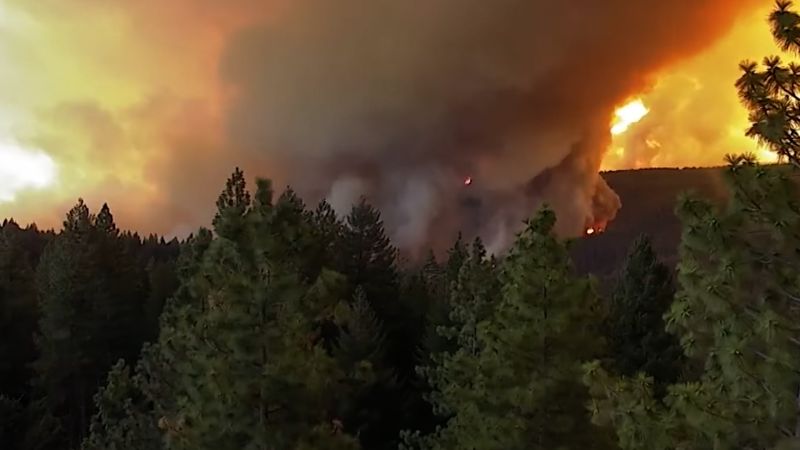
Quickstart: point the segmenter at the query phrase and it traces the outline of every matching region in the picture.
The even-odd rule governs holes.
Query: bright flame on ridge
[[[9,202],[16,200],[16,194],[24,190],[35,189],[42,189],[52,185],[56,181],[57,171],[56,164],[50,156],[43,152],[24,149],[14,144],[0,142],[0,203]]]
[[[649,109],[644,104],[641,99],[636,99],[615,110],[615,120],[610,132],[615,136],[624,132],[633,124],[638,122],[649,113]]]

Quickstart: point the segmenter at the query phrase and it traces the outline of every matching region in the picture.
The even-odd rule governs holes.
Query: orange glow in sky
[[[58,226],[64,213],[80,195],[95,206],[107,201],[118,210],[122,226],[169,234],[207,220],[214,201],[209,202],[233,166],[223,156],[229,145],[223,133],[225,104],[237,93],[224,90],[218,78],[223,44],[237,26],[257,18],[247,12],[256,2],[242,0],[220,3],[195,0],[97,2],[90,0],[0,0],[0,143],[0,192],[0,218],[14,216],[23,222],[36,221],[47,226]],[[654,76],[648,90],[630,93],[635,100],[619,105],[609,118],[611,142],[602,164],[603,170],[657,166],[705,166],[722,164],[724,154],[751,151],[768,161],[775,158],[744,136],[748,115],[738,100],[734,85],[741,59],[759,59],[777,52],[765,20],[773,2],[764,2],[764,6],[743,15],[727,34],[700,53],[683,59]],[[192,174],[201,173],[208,182],[179,195],[161,181],[169,177],[172,183],[196,181]],[[141,212],[149,210],[166,211],[156,227]],[[275,167],[272,161],[236,161]],[[191,161],[192,167],[181,171],[180,161]],[[208,204],[208,210],[199,210],[189,204]]]
[[[741,18],[729,33],[704,51],[658,74],[651,88],[637,97],[643,104],[631,109],[640,113],[647,111],[642,117],[620,130],[622,123],[618,116],[611,117],[612,141],[602,165],[605,170],[651,167],[681,167],[722,165],[725,153],[753,153],[763,162],[776,162],[777,158],[775,154],[761,147],[752,139],[744,136],[749,124],[747,110],[740,104],[734,84],[739,75],[738,63],[743,60],[761,61],[766,55],[781,54],[772,39],[766,19],[773,6],[772,2],[765,2],[763,6]],[[787,61],[792,58],[782,55]]]

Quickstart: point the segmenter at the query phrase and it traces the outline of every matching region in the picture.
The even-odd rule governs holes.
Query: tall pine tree
[[[45,397],[53,413],[64,420],[65,439],[75,448],[87,432],[93,409],[92,397],[99,385],[104,381],[107,370],[121,357],[131,361],[137,356],[145,335],[144,311],[143,306],[146,295],[143,284],[144,273],[136,264],[136,257],[120,235],[108,206],[104,204],[97,216],[91,214],[87,205],[81,199],[68,213],[61,233],[52,240],[45,250],[37,270],[37,282],[40,305],[39,334],[36,339],[39,355],[34,364],[36,375],[34,382],[40,394]]]
[[[336,361],[327,355],[318,339],[315,324],[330,315],[346,291],[340,276],[325,271],[312,283],[307,282],[292,262],[294,255],[276,240],[275,230],[285,230],[288,225],[273,202],[269,183],[262,180],[252,202],[246,190],[242,173],[236,170],[217,203],[220,208],[214,222],[217,237],[209,239],[207,233],[199,233],[181,264],[181,286],[165,310],[158,343],[146,349],[139,368],[142,389],[154,405],[154,412],[166,437],[167,449],[212,449],[241,448],[270,449],[355,448],[356,442],[338,429],[335,409],[344,381]]]
[[[504,263],[502,271],[502,292],[495,310],[475,326],[470,322],[465,323],[462,344],[456,352],[436,358],[436,365],[426,372],[436,391],[430,398],[439,413],[450,417],[446,425],[432,435],[408,439],[417,447],[432,449],[503,449],[602,448],[605,444],[603,432],[591,429],[584,405],[588,393],[580,383],[580,364],[598,353],[598,302],[589,280],[573,277],[566,247],[553,236],[554,214],[546,209],[527,224]]]
[[[616,370],[621,374],[628,376],[643,372],[654,377],[659,385],[676,381],[681,371],[682,351],[676,337],[666,332],[663,317],[672,303],[675,290],[671,269],[659,261],[647,236],[640,236],[633,244],[621,273],[618,278],[613,292],[607,325],[609,337],[609,352],[614,361]]]

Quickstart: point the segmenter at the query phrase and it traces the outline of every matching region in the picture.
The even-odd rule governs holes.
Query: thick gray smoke
[[[228,117],[228,133],[237,146],[255,154],[266,153],[287,173],[280,174],[309,199],[327,198],[341,211],[363,194],[382,209],[388,229],[401,247],[416,248],[448,244],[457,230],[481,234],[496,250],[505,246],[526,217],[542,202],[550,203],[559,216],[559,231],[565,235],[581,233],[587,224],[612,220],[621,201],[597,174],[609,138],[609,119],[615,106],[649,86],[653,72],[698,50],[726,29],[747,0],[672,0],[668,2],[574,0],[569,2],[550,0],[433,0],[422,2],[390,0],[299,0],[291,2],[276,20],[241,31],[229,41],[221,64],[222,78],[238,93]],[[475,181],[468,187],[462,182],[467,175]]]

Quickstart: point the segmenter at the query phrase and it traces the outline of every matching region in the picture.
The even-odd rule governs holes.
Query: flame
[[[587,229],[586,230],[586,234],[589,235],[593,235],[595,233],[595,229],[591,227]]]
[[[641,99],[636,99],[615,110],[615,120],[611,130],[612,135],[618,135],[624,132],[633,124],[638,122],[649,113],[649,109],[646,107]]]
[[[472,180],[471,176],[467,176],[464,180],[463,184],[466,186],[468,186],[472,184]]]

